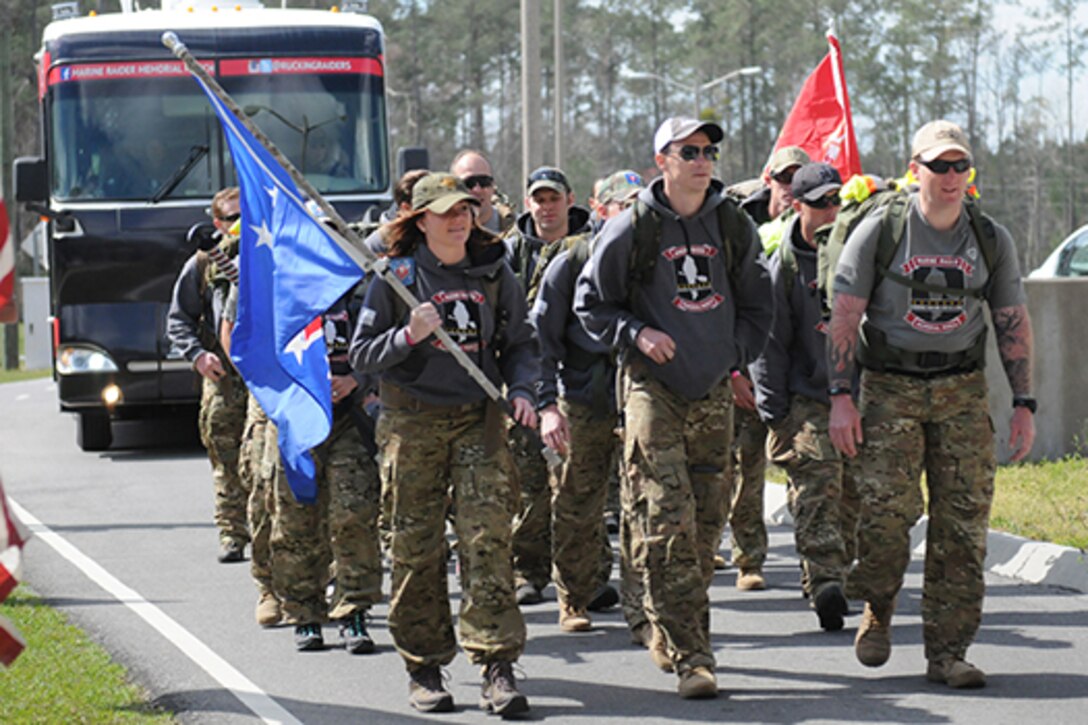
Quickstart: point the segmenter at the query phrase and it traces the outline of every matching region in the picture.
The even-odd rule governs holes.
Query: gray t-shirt
[[[911,197],[905,232],[890,266],[893,271],[926,283],[949,287],[950,294],[937,294],[914,290],[891,279],[884,279],[876,286],[875,256],[881,229],[882,214],[876,214],[862,220],[849,238],[836,269],[833,290],[869,299],[865,315],[871,325],[884,333],[888,344],[909,351],[954,353],[968,349],[985,327],[981,300],[955,291],[983,286],[992,276],[988,300],[991,309],[1020,305],[1025,299],[1017,258],[1010,234],[1003,226],[995,224],[997,245],[993,269],[988,269],[966,212],[962,212],[956,225],[948,231],[935,230],[920,213],[916,194]]]

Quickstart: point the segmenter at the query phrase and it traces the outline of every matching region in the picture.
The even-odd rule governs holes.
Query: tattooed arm
[[[827,345],[829,388],[850,391],[854,379],[856,365],[855,354],[861,320],[868,303],[867,299],[841,292],[834,294],[834,299]],[[829,430],[831,440],[836,449],[848,457],[856,457],[858,444],[862,442],[861,417],[850,394],[844,393],[831,397],[831,408]]]
[[[1033,334],[1030,320],[1025,304],[994,309],[992,315],[999,353],[1014,396],[1028,398],[1031,394],[1032,363],[1033,355]],[[1011,461],[1019,461],[1030,451],[1035,437],[1034,416],[1027,407],[1015,407],[1010,426],[1009,446],[1012,451]]]

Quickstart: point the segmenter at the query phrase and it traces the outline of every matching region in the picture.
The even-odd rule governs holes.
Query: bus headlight
[[[118,367],[108,354],[95,348],[68,345],[59,349],[56,358],[56,368],[59,375],[66,375],[112,372],[118,372]]]

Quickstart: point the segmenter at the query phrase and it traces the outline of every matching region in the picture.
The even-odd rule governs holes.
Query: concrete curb
[[[1088,553],[1074,548],[1036,541],[998,531],[990,530],[987,540],[986,568],[993,574],[1031,584],[1058,587],[1088,594]],[[793,521],[787,506],[786,486],[767,482],[764,499],[764,518],[769,523],[779,525],[792,525]],[[919,559],[924,555],[927,517],[923,518],[911,531],[912,553]]]

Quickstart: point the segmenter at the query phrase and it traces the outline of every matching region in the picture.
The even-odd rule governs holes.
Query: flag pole
[[[166,31],[160,40],[185,66],[190,73],[199,78],[214,95],[219,98],[238,120],[287,172],[300,190],[322,210],[334,227],[326,230],[339,247],[363,270],[379,274],[400,298],[413,310],[421,303],[389,267],[388,258],[380,257],[370,250],[333,207],[312,185],[307,179],[244,112],[215,79],[199,63],[174,32]],[[498,404],[509,417],[514,418],[512,405],[494,384],[441,326],[433,332],[445,348],[490,398]],[[544,445],[542,453],[551,465],[558,461],[558,454]]]

